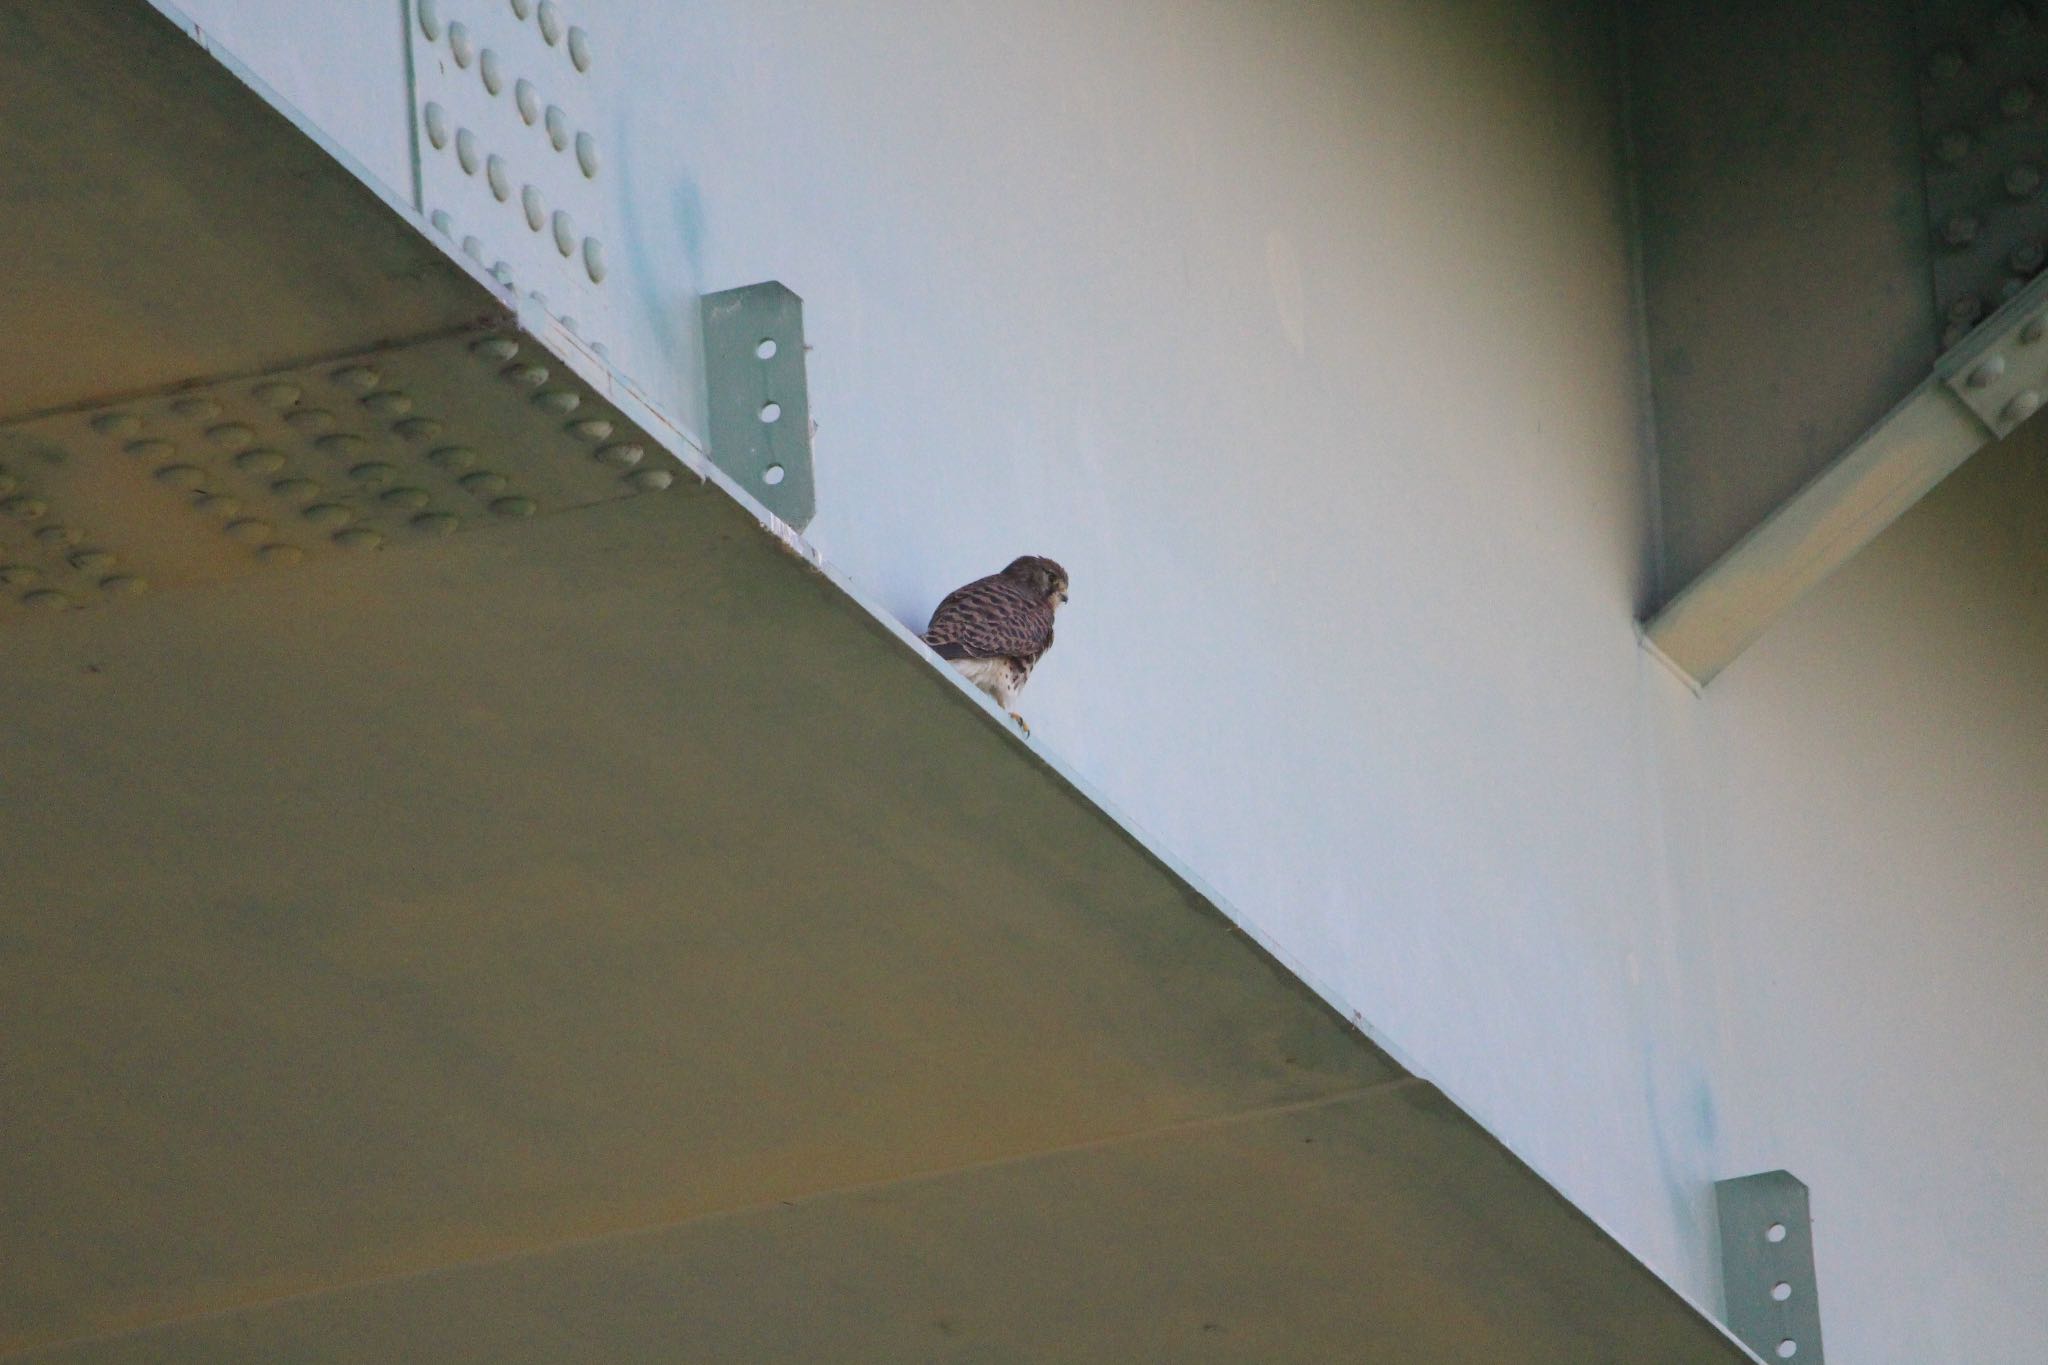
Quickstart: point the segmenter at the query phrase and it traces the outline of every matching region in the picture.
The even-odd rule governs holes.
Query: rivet
[[[622,469],[630,468],[640,462],[644,455],[644,449],[639,443],[623,442],[604,446],[595,452],[595,458],[608,465]]]
[[[219,404],[211,398],[195,396],[177,400],[170,405],[173,413],[189,420],[209,420],[219,416],[221,410]]]
[[[194,499],[194,506],[200,511],[219,516],[231,516],[240,510],[239,500],[229,495],[218,493],[204,493]]]
[[[438,102],[430,102],[425,105],[423,112],[423,122],[430,144],[437,150],[446,148],[450,139],[450,127],[446,111]]]
[[[224,529],[231,538],[247,543],[256,543],[267,541],[273,532],[269,523],[255,518],[245,518],[228,523]]]
[[[408,486],[389,489],[380,495],[380,501],[386,505],[402,510],[416,511],[425,507],[430,503],[431,497],[425,490]]]
[[[491,154],[486,160],[486,179],[494,197],[501,202],[507,201],[511,193],[511,187],[508,167],[503,157],[497,154]]]
[[[581,27],[571,27],[567,33],[568,50],[572,63],[579,72],[587,72],[592,64],[592,51],[587,33]]]
[[[553,216],[553,234],[559,253],[565,257],[569,257],[576,251],[578,243],[572,219],[567,212],[558,210]]]
[[[1972,329],[1972,324],[1961,322],[1951,322],[1944,329],[1942,335],[1942,345],[1944,349],[1952,347],[1968,336]]]
[[[482,245],[479,238],[473,235],[467,235],[462,239],[461,248],[464,254],[481,263],[482,255]]]
[[[24,564],[0,564],[0,585],[15,587],[26,586],[40,580],[42,572],[33,566]]]
[[[503,285],[509,288],[513,283],[513,272],[510,263],[503,260],[498,260],[490,267],[489,274]]]
[[[572,435],[582,440],[593,443],[605,441],[610,437],[614,429],[612,422],[599,418],[584,418],[568,424],[566,430]]]
[[[200,487],[205,481],[205,473],[203,469],[189,464],[173,464],[158,469],[155,476],[159,481],[173,487],[190,490]]]
[[[348,507],[337,503],[318,503],[304,509],[301,515],[308,523],[325,528],[339,527],[352,520],[353,514]]]
[[[540,232],[546,221],[546,211],[544,201],[538,189],[530,184],[523,188],[521,198],[526,220],[531,230]]]
[[[586,272],[593,283],[602,283],[607,273],[602,243],[594,237],[584,239],[582,250]]]
[[[48,609],[65,607],[69,605],[69,599],[60,591],[45,588],[32,591],[24,595],[21,600],[26,605],[37,608]]]
[[[410,440],[424,440],[439,435],[443,428],[442,423],[434,419],[422,417],[412,417],[394,424],[392,429],[395,434]]]
[[[278,496],[287,500],[300,501],[312,498],[319,493],[319,485],[312,480],[300,477],[288,477],[271,483],[271,491]]]
[[[533,0],[510,0],[511,8],[516,18],[523,21],[531,17],[532,12]]]
[[[661,468],[649,468],[634,471],[626,476],[625,482],[639,492],[654,492],[667,489],[673,482],[673,473],[669,470]]]
[[[552,390],[536,394],[533,399],[534,404],[546,412],[559,416],[565,416],[576,409],[580,404],[580,395],[573,390]]]
[[[352,433],[334,433],[316,438],[314,445],[322,453],[336,459],[352,458],[368,445],[363,437]]]
[[[251,396],[270,407],[281,410],[290,407],[300,399],[302,391],[299,385],[283,381],[267,381],[255,386],[251,391]]]
[[[254,474],[273,473],[285,465],[285,457],[278,452],[264,447],[245,451],[236,456],[234,462],[239,469]]]
[[[2000,282],[1997,293],[2000,304],[2008,303],[2024,291],[2027,286],[2028,280],[2017,277],[2008,277]]]
[[[562,36],[562,22],[558,7],[553,0],[540,0],[537,11],[540,30],[545,42],[552,46],[558,43]]]
[[[1952,322],[1973,323],[1982,315],[1982,304],[1980,299],[1973,295],[1964,295],[1951,302],[1947,310],[1947,316]]]
[[[1942,234],[1945,243],[1954,248],[1964,247],[1974,241],[1980,229],[1979,220],[1973,215],[1966,213],[1958,213],[1950,216],[1943,225]]]
[[[571,142],[571,131],[566,113],[559,106],[551,105],[546,109],[545,119],[546,129],[550,142],[557,151],[564,150]]]
[[[378,371],[368,365],[354,365],[339,368],[329,376],[336,385],[361,393],[367,393],[376,388],[381,381],[381,376]]]
[[[82,538],[82,534],[75,528],[60,524],[53,524],[38,528],[35,533],[36,540],[46,546],[55,547],[75,544]]]
[[[427,458],[438,467],[451,472],[463,470],[474,464],[477,458],[476,452],[468,447],[458,446],[448,446],[434,450]]]
[[[358,527],[338,531],[330,538],[337,544],[345,548],[356,549],[373,548],[382,543],[383,537],[381,533],[371,528]]]
[[[209,428],[205,434],[217,444],[226,448],[238,448],[247,445],[255,439],[255,433],[252,428],[240,423],[226,423]]]
[[[515,83],[514,90],[515,104],[523,121],[530,126],[537,122],[542,111],[537,89],[530,80],[520,79]]]
[[[387,483],[396,476],[397,468],[388,462],[374,461],[356,465],[349,471],[350,477],[358,482],[371,485]]]
[[[444,210],[436,209],[429,216],[431,225],[443,235],[453,237],[453,224],[451,215]]]
[[[100,588],[110,596],[134,596],[146,591],[148,585],[146,580],[137,575],[111,575],[100,581]]]
[[[154,438],[149,438],[131,442],[124,446],[125,453],[136,458],[153,460],[166,458],[176,454],[176,446],[170,441]]]
[[[2031,24],[2031,16],[2024,4],[2010,3],[2000,7],[1993,20],[1994,30],[2003,38],[2013,38],[2022,35]]]
[[[479,69],[482,81],[488,93],[494,96],[500,94],[503,88],[503,79],[502,68],[495,50],[487,47],[480,54]]]
[[[102,549],[88,549],[75,552],[69,556],[69,561],[73,568],[82,572],[97,572],[111,567],[114,561],[114,555]]]
[[[550,375],[548,369],[541,365],[529,363],[518,363],[505,367],[501,372],[502,377],[517,387],[536,388],[545,383]]]
[[[599,168],[599,159],[596,140],[593,135],[587,132],[579,132],[575,137],[576,158],[582,173],[588,178],[595,178]]]
[[[2048,254],[2044,254],[2044,246],[2039,240],[2025,242],[2014,248],[2009,257],[2009,264],[2016,273],[2023,275],[2030,275],[2040,270]]]
[[[2001,411],[2001,421],[2009,425],[2016,425],[2032,415],[2040,406],[2041,396],[2037,390],[2027,389],[2014,396]]]
[[[509,485],[504,477],[494,472],[480,470],[461,477],[460,483],[469,492],[479,495],[488,495],[502,492]]]
[[[451,514],[440,512],[430,512],[421,514],[412,518],[410,525],[424,532],[439,534],[449,534],[459,528],[459,519]]]
[[[132,434],[141,429],[141,419],[133,414],[124,412],[112,412],[98,415],[92,419],[90,424],[94,430],[102,434],[112,436],[124,436]]]
[[[264,563],[274,565],[287,565],[299,563],[304,557],[304,551],[294,544],[274,543],[263,546],[257,553],[257,557]]]
[[[1961,51],[1953,47],[1944,47],[1932,53],[1928,61],[1927,72],[1930,78],[1938,82],[1946,82],[1961,74],[1965,66],[1965,60]]]
[[[24,521],[33,520],[42,516],[47,510],[47,503],[40,499],[25,495],[17,495],[0,502],[0,511],[4,511]]]
[[[481,156],[477,140],[473,132],[465,127],[457,131],[456,146],[458,163],[465,174],[475,175],[479,167]]]
[[[2009,170],[2003,178],[2004,187],[2012,198],[2022,200],[2030,197],[2041,187],[2042,177],[2039,169],[2031,165],[2019,165]]]
[[[472,342],[469,348],[472,353],[488,361],[501,363],[510,359],[518,353],[518,344],[510,338],[499,336],[490,336]]]
[[[2002,377],[2006,369],[2006,363],[2002,356],[1991,355],[1979,362],[1968,374],[1965,381],[1967,387],[1974,389],[1981,389],[1989,387]]]
[[[450,25],[448,29],[448,38],[451,55],[459,68],[468,69],[475,56],[475,49],[473,40],[465,24],[457,22]]]
[[[1961,166],[1968,158],[1973,145],[1969,135],[1962,131],[1950,131],[1942,134],[1935,140],[1933,151],[1935,159],[1942,164],[1951,167]]]
[[[363,406],[377,415],[388,418],[402,417],[413,409],[413,400],[403,392],[393,390],[381,392],[370,395],[361,400]]]
[[[438,0],[417,0],[417,12],[419,25],[424,36],[431,41],[436,40],[441,36],[442,28]]]
[[[2039,342],[2044,335],[2048,335],[2048,319],[2037,317],[2028,321],[2020,330],[2017,338],[2020,344],[2031,345]]]
[[[2020,119],[2032,109],[2036,96],[2033,87],[2025,81],[2018,81],[2007,86],[1999,92],[1998,101],[1999,111],[2009,119]]]
[[[531,517],[537,509],[536,504],[529,498],[518,496],[510,496],[496,499],[490,504],[491,510],[500,516],[513,517]]]
[[[306,408],[295,410],[285,415],[284,420],[288,425],[303,433],[310,433],[324,430],[331,426],[334,420],[331,413],[321,409]]]

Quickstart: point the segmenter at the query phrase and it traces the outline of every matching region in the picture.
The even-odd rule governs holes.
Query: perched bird
[[[1022,556],[998,573],[976,580],[948,594],[936,607],[924,637],[933,650],[984,692],[988,692],[1028,734],[1029,726],[1014,708],[1014,700],[1053,641],[1055,610],[1068,600],[1068,576],[1058,563],[1041,556]]]

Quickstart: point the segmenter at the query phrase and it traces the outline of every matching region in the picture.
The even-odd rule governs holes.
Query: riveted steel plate
[[[2035,414],[2048,396],[2048,276],[2035,281],[1943,358],[1939,368],[1943,383],[1997,436],[2004,437]]]
[[[533,342],[507,330],[475,329],[280,370],[48,414],[0,427],[0,620],[23,611],[72,609],[139,596],[156,588],[215,581],[320,555],[363,552],[670,486],[675,472],[669,457]]]
[[[601,356],[607,355],[612,312],[609,213],[598,183],[607,172],[597,95],[605,74],[585,6],[538,0],[413,0],[408,28],[414,75],[414,123],[423,211],[448,242],[508,285],[537,300]]]
[[[814,515],[815,503],[801,299],[784,285],[772,281],[707,295],[702,300],[710,458],[785,522],[801,531]]]
[[[1789,1173],[1781,1170],[1716,1182],[1727,1320],[1736,1336],[1767,1361],[1796,1361],[1801,1365],[1824,1365],[1807,1186]]]
[[[1952,0],[1922,0],[1915,11],[1920,42],[1920,93],[1927,206],[1932,237],[1934,286],[1944,325],[1943,346],[1952,347],[2039,274],[2048,255],[2048,27],[2033,5],[2022,3],[1956,3]]]

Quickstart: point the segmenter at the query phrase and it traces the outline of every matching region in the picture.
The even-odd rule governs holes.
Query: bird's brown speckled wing
[[[1053,615],[1049,604],[1036,600],[1015,582],[994,574],[959,588],[942,600],[933,615],[924,639],[943,657],[951,659],[1009,657],[1032,663],[1049,648],[1053,638]]]

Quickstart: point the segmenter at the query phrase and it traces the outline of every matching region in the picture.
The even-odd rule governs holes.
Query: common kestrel
[[[1055,610],[1068,600],[1068,574],[1058,563],[1041,556],[1022,556],[998,573],[976,580],[948,594],[936,607],[924,637],[929,645],[975,685],[991,695],[1028,734],[1029,726],[1014,708],[1014,700],[1053,641]]]

